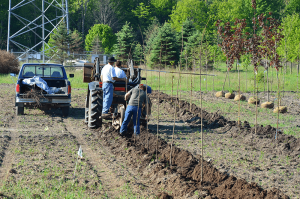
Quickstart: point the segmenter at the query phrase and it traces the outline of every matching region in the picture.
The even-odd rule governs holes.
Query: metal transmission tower
[[[43,62],[45,62],[45,44],[50,50],[50,46],[45,42],[50,35],[58,26],[61,22],[65,20],[67,26],[67,30],[69,31],[68,14],[68,0],[18,0],[21,1],[12,7],[11,0],[9,0],[8,21],[8,28],[7,49],[8,52],[10,48],[10,44],[13,44],[19,49],[23,52],[19,57],[21,57],[25,54],[39,52],[34,49],[42,49],[41,53]],[[35,37],[35,41],[33,45],[28,46],[28,40],[26,43],[26,35],[30,34]],[[36,16],[27,14],[27,18],[20,13],[32,12],[33,8],[36,13]],[[14,26],[15,33],[11,33],[11,27]],[[15,26],[18,26],[17,30],[15,30]]]

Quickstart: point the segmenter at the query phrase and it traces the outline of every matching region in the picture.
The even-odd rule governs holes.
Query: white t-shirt
[[[120,78],[126,78],[127,79],[125,72],[121,69],[117,67],[115,67],[115,72],[117,77]]]
[[[109,82],[114,82],[114,80],[112,80],[112,77],[117,77],[115,71],[114,67],[112,65],[108,64],[104,66],[101,72],[101,76],[103,76],[103,78],[102,82],[111,81]]]

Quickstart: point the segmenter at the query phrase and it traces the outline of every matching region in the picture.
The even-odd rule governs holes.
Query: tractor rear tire
[[[90,92],[89,101],[88,118],[88,127],[90,128],[94,128],[101,127],[102,125],[102,118],[100,118],[102,114],[102,105],[103,101],[102,97],[102,93],[98,91],[92,90]]]

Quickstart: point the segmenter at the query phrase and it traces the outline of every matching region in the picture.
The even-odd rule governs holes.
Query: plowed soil
[[[0,159],[1,195],[8,198],[60,198],[64,197],[83,198],[224,198],[297,198],[299,180],[298,165],[300,152],[298,139],[278,132],[278,140],[273,139],[276,132],[272,127],[260,127],[256,135],[253,130],[246,121],[241,128],[234,121],[230,121],[216,113],[203,112],[205,139],[210,141],[209,145],[199,135],[201,111],[195,104],[190,112],[188,102],[180,102],[180,107],[176,107],[176,100],[171,98],[167,95],[161,93],[160,102],[156,101],[158,93],[152,93],[153,108],[159,104],[161,112],[158,126],[159,130],[158,135],[156,131],[157,123],[155,116],[159,114],[153,109],[153,116],[147,130],[147,126],[141,126],[141,135],[137,137],[132,136],[132,128],[125,137],[121,137],[108,121],[99,129],[89,130],[84,123],[84,109],[85,89],[80,90],[72,89],[72,107],[68,118],[61,117],[61,110],[53,110],[43,111],[35,109],[25,109],[25,115],[16,117],[14,110],[14,86],[2,84],[0,97],[1,115]],[[241,170],[247,165],[246,169],[258,178],[263,179],[260,172],[272,170],[269,178],[275,179],[272,185],[268,187],[238,172],[233,173],[229,168],[237,168],[239,162]],[[277,168],[277,165],[266,165],[260,160],[265,158],[268,164],[271,158],[282,165],[283,169]],[[203,165],[199,145],[204,141],[205,151]],[[176,128],[173,145],[171,145],[174,112]],[[78,158],[77,152],[80,145],[83,150],[83,158]],[[286,178],[282,178],[277,174],[283,171]],[[261,154],[261,150],[265,155],[257,157],[257,153]],[[203,166],[203,180],[200,179]],[[218,157],[226,155],[223,159]],[[290,188],[285,187],[290,183]]]

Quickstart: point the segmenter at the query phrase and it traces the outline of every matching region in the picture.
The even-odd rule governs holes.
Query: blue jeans
[[[102,113],[108,113],[109,110],[113,100],[113,84],[111,83],[103,83],[102,87],[103,91],[103,104]]]
[[[128,105],[125,112],[125,116],[124,120],[120,129],[120,132],[121,134],[126,133],[127,129],[127,127],[130,121],[132,116],[133,116],[134,133],[137,135],[141,134],[140,133],[140,124],[141,108],[138,108],[138,106],[132,106]],[[138,118],[137,115],[137,111],[138,113]]]

